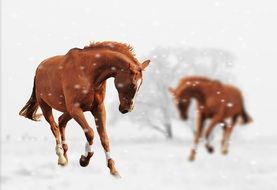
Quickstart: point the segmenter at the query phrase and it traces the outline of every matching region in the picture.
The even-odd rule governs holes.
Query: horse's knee
[[[89,128],[85,128],[84,131],[86,137],[88,142],[92,142],[94,138],[94,132],[92,128],[88,127]]]
[[[106,151],[109,147],[109,141],[110,140],[106,139],[101,141],[102,146]]]

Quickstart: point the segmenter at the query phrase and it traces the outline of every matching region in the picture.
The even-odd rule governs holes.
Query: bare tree
[[[185,48],[177,48],[159,47],[149,52],[149,54],[145,56],[152,61],[150,67],[144,74],[144,81],[137,98],[134,111],[128,114],[127,118],[138,125],[143,126],[150,127],[164,134],[168,138],[173,138],[172,127],[172,120],[178,116],[175,106],[173,103],[171,95],[168,91],[168,87],[176,86],[181,77],[192,75],[199,75],[220,80],[226,82],[233,82],[234,78],[231,69],[233,67],[234,57],[229,51],[218,49],[207,49]],[[109,122],[116,122],[118,115],[113,113],[114,117]],[[192,123],[195,119],[194,117],[190,117],[189,126],[193,126]],[[195,116],[191,112],[190,115]]]

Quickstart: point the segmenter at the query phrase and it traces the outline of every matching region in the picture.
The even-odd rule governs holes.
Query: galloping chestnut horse
[[[228,154],[228,145],[231,133],[239,117],[241,117],[244,125],[252,120],[245,110],[243,102],[243,98],[240,90],[232,86],[223,84],[216,80],[210,80],[206,78],[202,77],[195,76],[191,77],[183,78],[175,89],[170,88],[169,90],[171,91],[174,97],[176,105],[179,110],[181,118],[185,120],[188,118],[188,113],[187,115],[189,105],[192,98],[196,99],[197,103],[197,120],[196,131],[195,131],[193,144],[189,158],[192,162],[195,158],[198,142],[199,144],[199,139],[202,135],[204,128],[204,124],[205,120],[210,119],[211,120],[205,132],[206,148],[209,153],[212,153],[214,149],[210,142],[211,139],[210,136],[213,129],[217,124],[221,124],[223,128],[223,137],[221,143],[221,150],[222,154]],[[232,122],[226,122],[230,118]]]
[[[85,134],[87,141],[85,147],[86,153],[80,157],[80,165],[84,167],[88,165],[89,161],[93,154],[92,146],[94,137],[94,132],[86,120],[83,112],[90,111],[94,117],[98,133],[105,152],[107,164],[112,175],[118,175],[115,165],[110,153],[110,148],[109,141],[106,130],[106,115],[104,102],[106,87],[106,80],[111,77],[115,78],[114,83],[119,95],[119,111],[124,114],[131,111],[134,106],[134,100],[137,93],[142,82],[142,71],[148,66],[150,61],[147,60],[140,64],[132,51],[132,47],[125,44],[114,42],[97,42],[83,48],[84,49],[74,48],[70,50],[64,55],[60,55],[49,58],[43,61],[38,67],[35,74],[33,90],[31,97],[19,114],[34,121],[38,119],[37,109],[40,107],[45,118],[50,125],[53,133],[56,139],[56,153],[58,157],[58,164],[62,165],[66,165],[68,161],[67,154],[68,147],[66,142],[65,133],[65,129],[67,122],[73,118],[82,128]],[[52,113],[52,108],[63,113],[59,118],[57,126]]]

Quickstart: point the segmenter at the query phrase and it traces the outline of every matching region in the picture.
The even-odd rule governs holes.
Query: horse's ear
[[[175,95],[175,90],[171,87],[168,88],[168,89],[170,93],[173,93],[171,94]]]
[[[142,70],[146,70],[144,69],[149,65],[150,61],[151,60],[145,60],[140,66]]]

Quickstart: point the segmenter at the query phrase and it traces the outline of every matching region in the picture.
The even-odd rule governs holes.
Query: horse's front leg
[[[203,130],[204,123],[204,119],[203,115],[199,112],[198,111],[197,119],[196,130],[195,130],[193,143],[189,157],[189,161],[194,161],[195,159],[196,154],[199,142],[200,137],[201,138]]]
[[[89,125],[85,118],[83,111],[79,106],[80,105],[73,102],[71,102],[67,101],[70,103],[67,103],[67,108],[71,117],[81,126],[85,134],[87,141],[86,145],[85,146],[85,154],[83,155],[81,155],[79,162],[82,167],[86,167],[89,163],[90,159],[93,155],[94,153],[92,148],[94,136],[94,132],[92,128]]]
[[[105,108],[103,103],[99,105],[96,108],[91,111],[95,119],[95,121],[98,133],[100,137],[101,143],[105,152],[106,160],[106,162],[111,174],[117,177],[121,177],[120,176],[116,168],[115,167],[115,163],[111,156],[110,146],[109,143],[109,139],[107,134],[106,125],[106,113]]]
[[[207,150],[209,153],[213,153],[214,152],[214,148],[211,144],[212,138],[212,132],[216,125],[217,124],[222,120],[221,117],[222,119],[221,115],[217,115],[212,118],[210,123],[208,127],[205,132],[205,142],[206,140],[205,146]]]

